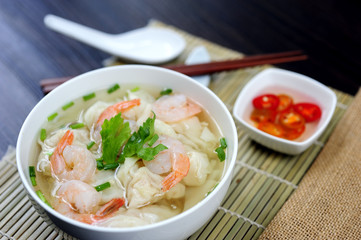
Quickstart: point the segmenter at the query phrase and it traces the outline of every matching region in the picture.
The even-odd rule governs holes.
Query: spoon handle
[[[49,28],[60,33],[97,48],[103,49],[104,44],[109,40],[110,34],[105,33],[85,26],[54,15],[49,14],[45,16],[44,21],[45,25]]]

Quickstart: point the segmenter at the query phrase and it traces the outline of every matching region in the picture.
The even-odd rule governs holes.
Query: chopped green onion
[[[95,187],[96,191],[98,191],[98,192],[106,189],[110,187],[111,186],[109,182],[105,182],[105,183],[99,185]]]
[[[116,84],[107,90],[108,94],[112,93],[120,88],[119,84]]]
[[[101,158],[96,160],[97,165],[97,169],[100,170],[104,169],[103,159]]]
[[[88,150],[92,148],[92,147],[95,143],[96,142],[92,141],[88,143],[87,148]]]
[[[219,183],[216,183],[216,185],[214,185],[212,189],[208,192],[207,192],[206,196],[207,196],[217,187]]]
[[[56,113],[54,113],[49,116],[48,116],[47,120],[48,118],[48,121],[52,121],[54,119],[58,116],[58,113],[54,112]]]
[[[217,152],[218,158],[219,158],[221,162],[225,160],[225,152],[223,148],[221,147],[219,147],[215,149],[216,154]]]
[[[41,200],[49,206],[52,207],[50,204],[45,198],[43,194],[39,189],[37,192],[36,190],[36,193]]]
[[[225,138],[221,138],[220,141],[220,145],[219,147],[215,149],[216,154],[217,152],[218,158],[219,158],[221,162],[225,160],[225,149],[227,148],[227,144]]]
[[[227,144],[225,138],[221,138],[220,141],[221,147],[222,149],[226,149],[227,148]]]
[[[74,105],[74,102],[72,101],[62,106],[62,108],[64,111],[68,109],[69,108]]]
[[[150,147],[158,140],[159,136],[156,134],[149,140],[148,144]]]
[[[36,186],[37,185],[36,180],[36,176],[35,167],[33,166],[29,166],[29,174],[32,185],[32,186]]]
[[[49,157],[53,155],[53,152],[47,152],[49,153],[44,153],[49,156]]]
[[[96,96],[94,92],[92,93],[91,93],[87,95],[83,96],[83,100],[86,101],[87,101],[95,97]]]
[[[103,169],[105,170],[109,170],[117,168],[119,165],[119,163],[108,163],[110,164],[105,164]]]
[[[172,93],[172,89],[168,88],[169,89],[165,89],[160,92],[160,94],[161,96],[166,95],[168,95]]]
[[[71,124],[69,127],[72,129],[76,129],[84,127],[85,124],[83,123],[74,123],[76,124]]]
[[[44,128],[42,130],[41,128],[40,135],[40,140],[43,141],[45,140],[47,136],[46,131]]]
[[[135,92],[139,90],[141,88],[138,87],[136,87],[130,90],[131,92]]]

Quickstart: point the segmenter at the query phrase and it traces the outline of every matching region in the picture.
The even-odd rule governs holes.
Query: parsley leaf
[[[162,144],[160,144],[153,148],[149,147],[144,147],[145,144],[152,145],[158,137],[154,132],[154,124],[156,116],[152,117],[154,118],[149,118],[144,122],[142,126],[139,127],[138,131],[133,133],[125,145],[120,157],[121,162],[123,162],[125,158],[134,156],[135,155],[142,159],[150,161],[154,159],[154,156],[158,154],[161,151],[168,148]]]
[[[105,120],[102,126],[102,130],[100,132],[102,138],[102,142],[103,154],[102,159],[105,164],[111,164],[117,162],[118,155],[121,148],[130,136],[131,132],[128,122],[124,123],[124,119],[122,118],[120,113],[114,117],[109,120]]]
[[[162,144],[158,144],[156,147],[152,148],[151,147],[145,148],[140,149],[137,153],[138,157],[142,158],[143,160],[150,161],[154,159],[154,156],[158,154],[159,152],[164,150],[168,148]]]

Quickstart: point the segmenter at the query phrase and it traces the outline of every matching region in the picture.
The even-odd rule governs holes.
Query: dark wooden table
[[[282,0],[267,1],[257,0],[196,0],[128,0],[54,0],[50,1],[40,0],[27,1],[19,0],[1,0],[0,5],[0,143],[0,157],[4,155],[9,144],[15,146],[20,128],[27,115],[43,95],[39,86],[39,79],[80,74],[101,67],[101,61],[109,55],[52,31],[44,26],[43,19],[46,14],[51,13],[109,33],[120,33],[144,26],[153,18],[224,46],[248,54],[256,54],[301,49],[311,57],[307,61],[278,65],[283,68],[295,71],[312,77],[327,85],[354,95],[361,84],[361,47],[361,25],[360,2],[355,1],[311,0],[286,1]]]

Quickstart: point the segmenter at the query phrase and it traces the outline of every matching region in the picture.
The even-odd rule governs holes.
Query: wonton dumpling
[[[101,203],[104,204],[115,198],[125,197],[124,196],[124,192],[120,185],[119,187],[115,179],[113,171],[97,171],[97,172],[94,177],[92,184],[93,186],[97,186],[104,183],[105,182],[109,182],[111,186],[112,187],[102,190],[102,192]]]
[[[190,162],[190,168],[186,177],[183,178],[183,182],[188,186],[199,186],[203,185],[207,178],[207,176],[209,172],[208,168],[209,166],[209,162],[208,158],[206,154],[194,151],[188,153],[189,158]]]
[[[138,166],[136,163],[138,160],[137,158],[126,158],[124,162],[120,167],[117,173],[116,172],[116,176],[125,189],[139,167]]]
[[[83,116],[84,122],[88,127],[90,130],[93,125],[98,119],[101,114],[101,113],[111,104],[100,101],[99,101],[95,103],[90,107],[88,109]]]
[[[127,195],[128,203],[130,208],[138,208],[155,202],[161,199],[164,194],[161,189],[161,183],[163,178],[160,176],[151,172],[145,167],[141,167],[135,174],[127,187]]]
[[[166,192],[165,197],[167,199],[174,199],[181,198],[185,196],[186,187],[182,183],[178,183],[175,185],[170,189]]]
[[[146,121],[151,115],[152,111],[152,104],[155,100],[153,96],[150,95],[150,94],[143,90],[139,90],[135,92],[127,91],[128,97],[129,100],[138,99],[140,99],[140,105],[133,108],[123,113],[123,115],[126,119],[135,120],[136,120],[138,126],[141,126],[145,120]]]
[[[169,125],[162,121],[158,119],[155,119],[154,125],[155,133],[159,135],[164,135],[169,136],[176,139],[177,135],[173,128]]]
[[[125,209],[121,208],[119,211],[119,214],[101,223],[101,225],[109,227],[130,227],[141,226],[150,224],[155,223],[167,219],[180,213],[181,211],[178,209],[174,209],[169,206],[161,205],[149,205],[144,207],[135,209],[136,208],[129,209]]]

